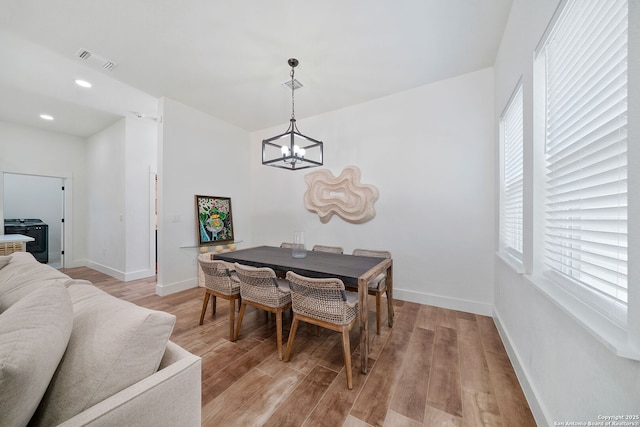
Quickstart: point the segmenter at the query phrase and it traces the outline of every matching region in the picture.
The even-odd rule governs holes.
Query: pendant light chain
[[[294,90],[294,81],[295,81],[294,77],[295,71],[294,73],[294,68],[293,65],[290,73],[291,79],[292,103],[292,112],[291,119],[294,120],[295,120],[295,109]]]

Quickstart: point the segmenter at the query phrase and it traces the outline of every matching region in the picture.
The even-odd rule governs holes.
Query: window
[[[505,251],[522,263],[523,217],[523,101],[522,86],[519,84],[500,119],[500,137],[502,148],[501,206],[500,239],[501,250]]]
[[[626,0],[568,0],[538,51],[538,57],[545,62],[545,153],[544,264],[546,277],[621,327],[626,327],[627,311],[627,46],[628,6]]]

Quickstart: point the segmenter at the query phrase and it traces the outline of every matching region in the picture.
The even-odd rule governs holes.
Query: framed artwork
[[[198,242],[199,246],[211,245],[219,243],[230,242],[234,240],[231,204],[230,197],[218,197],[195,195],[195,201]]]

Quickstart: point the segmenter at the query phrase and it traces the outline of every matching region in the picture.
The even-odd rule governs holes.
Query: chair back
[[[231,271],[230,264],[221,260],[212,260],[210,254],[202,254],[198,256],[198,261],[203,271],[205,280],[205,287],[224,294],[229,295],[240,292],[238,282],[233,280]]]
[[[388,251],[375,250],[361,249],[356,249],[353,251],[353,255],[358,256],[376,257],[379,258],[388,258],[388,259],[392,258],[391,253]]]
[[[352,293],[353,298],[348,298],[343,282],[336,278],[308,278],[289,271],[286,276],[291,289],[292,307],[295,312],[308,317],[334,324],[341,325],[349,324],[357,316],[358,308],[357,295]]]
[[[242,298],[251,301],[271,307],[278,307],[290,302],[290,293],[288,285],[283,279],[282,283],[277,277],[273,269],[266,267],[254,267],[235,263],[234,265],[237,275],[240,280],[240,291]]]
[[[325,252],[335,253],[339,254],[343,254],[343,248],[341,247],[333,246],[315,245],[312,250],[314,251]]]

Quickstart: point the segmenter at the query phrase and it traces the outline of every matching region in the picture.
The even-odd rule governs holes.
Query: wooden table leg
[[[360,316],[360,342],[361,364],[361,372],[365,374],[368,372],[368,354],[369,350],[368,327],[368,311],[367,298],[368,294],[367,281],[362,278],[358,278],[358,292]]]
[[[391,327],[393,326],[395,313],[393,307],[393,269],[391,264],[387,269],[386,278],[387,293],[388,315],[388,326]]]

